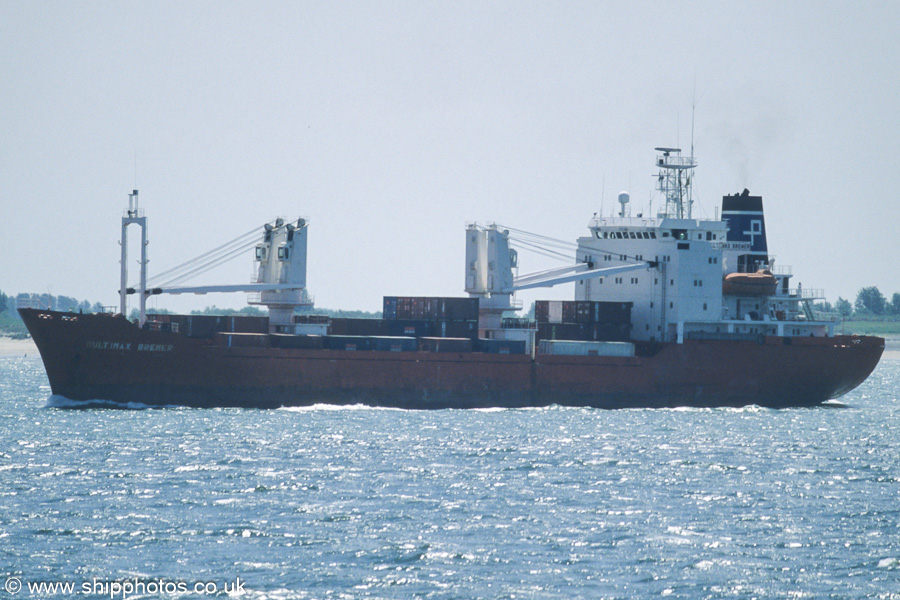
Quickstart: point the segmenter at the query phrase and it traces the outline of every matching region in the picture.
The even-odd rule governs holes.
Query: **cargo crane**
[[[513,298],[515,291],[544,287],[551,287],[566,283],[595,279],[659,266],[655,262],[635,259],[627,264],[600,268],[588,261],[514,277],[513,270],[518,268],[518,252],[510,247],[511,231],[516,231],[524,238],[518,243],[541,250],[540,241],[559,242],[546,237],[493,224],[482,227],[473,222],[466,227],[466,281],[465,290],[471,297],[479,299],[479,329],[488,337],[509,335],[501,325],[504,313],[523,308]]]
[[[281,218],[254,229],[225,244],[159,274],[148,282],[147,271],[147,218],[138,204],[138,189],[129,194],[129,206],[122,219],[120,313],[127,316],[127,295],[137,294],[139,298],[139,325],[143,326],[147,320],[146,301],[149,296],[163,294],[202,294],[222,292],[243,292],[253,294],[249,303],[268,306],[270,330],[274,334],[292,327],[294,308],[312,305],[313,301],[306,291],[306,272],[308,220],[302,218],[288,222]],[[254,281],[248,284],[193,286],[184,286],[180,284],[242,254],[254,246],[256,266]],[[132,223],[141,227],[141,252],[139,285],[127,287],[128,271],[128,227]],[[261,232],[263,241],[258,241]]]

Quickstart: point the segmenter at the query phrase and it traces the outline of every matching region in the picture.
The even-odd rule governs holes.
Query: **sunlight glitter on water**
[[[64,410],[48,406],[40,361],[20,358],[1,362],[0,465],[0,554],[11,575],[36,580],[52,575],[70,581],[138,576],[186,580],[246,579],[249,598],[626,598],[656,596],[679,598],[888,598],[900,581],[896,539],[900,539],[900,467],[897,463],[895,433],[900,422],[900,363],[886,361],[860,389],[843,398],[846,410],[695,409],[606,411],[559,408],[487,411],[411,411],[327,406],[266,411],[232,409]]]

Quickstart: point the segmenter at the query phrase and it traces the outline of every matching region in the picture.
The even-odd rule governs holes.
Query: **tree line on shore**
[[[8,295],[0,291],[0,335],[11,335],[15,337],[26,337],[27,333],[16,309],[20,306],[24,306],[66,312],[96,313],[113,310],[119,307],[106,307],[98,302],[92,303],[65,296],[56,296],[49,294],[34,294],[22,293],[15,295]],[[267,312],[255,306],[250,306],[240,309],[219,308],[212,306],[201,310],[194,310],[189,314],[202,315],[215,315],[228,316],[232,315],[265,316]],[[354,311],[313,308],[311,313],[337,317],[368,318],[381,318],[381,312]],[[148,309],[148,314],[172,314],[165,309]],[[137,309],[133,309],[129,317],[136,320],[138,316]]]
[[[0,291],[0,312],[8,312],[17,316],[16,309],[18,305],[23,305],[64,312],[81,312],[85,313],[102,312],[104,307],[98,302],[93,304],[88,301],[82,301],[66,296],[56,296],[48,293],[38,294],[21,293],[14,296],[7,295]]]
[[[869,286],[859,290],[855,302],[851,303],[849,300],[839,297],[833,305],[827,302],[817,305],[817,308],[823,311],[836,313],[845,318],[893,317],[900,320],[900,293],[894,293],[889,301],[876,286]]]

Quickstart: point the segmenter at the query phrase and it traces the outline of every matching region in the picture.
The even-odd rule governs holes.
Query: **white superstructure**
[[[833,335],[833,323],[815,321],[808,302],[823,297],[819,291],[790,289],[790,269],[777,270],[772,276],[778,281],[774,294],[723,293],[723,277],[731,273],[748,274],[770,267],[774,261],[767,253],[761,198],[744,193],[724,198],[723,220],[710,221],[691,219],[691,182],[696,162],[692,157],[682,157],[678,148],[657,148],[658,188],[664,197],[665,207],[655,216],[627,216],[628,195],[620,194],[621,211],[618,216],[595,216],[589,224],[590,235],[579,239],[576,260],[592,269],[644,262],[643,270],[576,282],[575,300],[632,302],[632,339],[682,342],[687,335],[697,337],[736,334],[794,336]]]
[[[629,193],[618,194],[619,212],[614,216],[597,215],[588,223],[589,235],[578,239],[575,262],[563,267],[515,277],[518,255],[508,247],[511,240],[530,246],[540,235],[530,234],[532,242],[512,239],[508,227],[468,225],[467,230],[466,292],[480,298],[481,316],[479,328],[484,337],[516,339],[524,334],[502,325],[501,317],[518,308],[513,299],[515,291],[575,282],[575,300],[631,303],[631,340],[683,343],[684,339],[773,335],[785,337],[834,335],[834,322],[816,321],[809,302],[825,298],[820,290],[792,289],[790,268],[774,267],[774,258],[768,253],[761,197],[750,196],[748,191],[723,197],[722,220],[692,219],[692,179],[697,163],[693,157],[683,157],[679,148],[657,148],[657,187],[664,203],[656,215],[632,214]]]
[[[589,224],[591,236],[578,239],[578,260],[589,264],[612,266],[646,260],[644,269],[616,276],[582,281],[576,284],[575,300],[591,300],[633,302],[632,317],[632,338],[639,340],[664,340],[672,338],[678,323],[718,321],[721,317],[723,305],[721,251],[727,232],[726,223],[671,218],[614,217],[596,217]]]

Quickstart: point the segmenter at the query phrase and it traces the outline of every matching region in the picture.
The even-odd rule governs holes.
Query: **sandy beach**
[[[886,336],[886,345],[885,352],[883,355],[883,359],[896,360],[900,360],[900,337],[890,337]]]
[[[14,356],[37,355],[38,353],[36,346],[30,338],[21,340],[14,339],[6,337],[0,337],[0,356]]]

